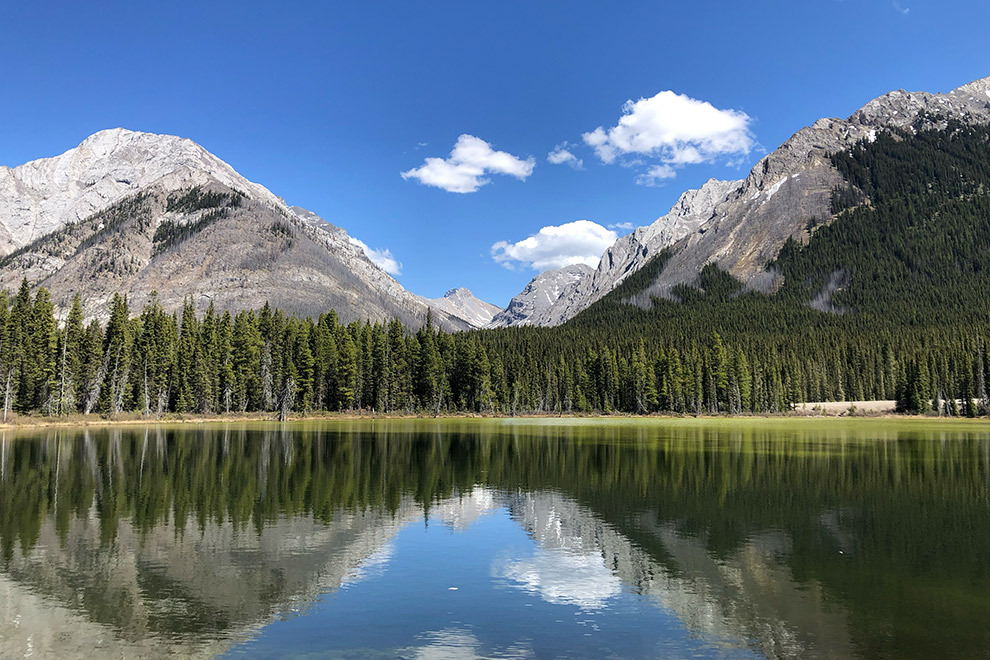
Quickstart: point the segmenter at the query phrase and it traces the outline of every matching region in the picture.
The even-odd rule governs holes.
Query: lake
[[[471,658],[971,658],[990,656],[990,431],[986,423],[930,420],[717,419],[713,420],[336,420],[321,423],[138,426],[5,432],[0,441],[0,657]]]

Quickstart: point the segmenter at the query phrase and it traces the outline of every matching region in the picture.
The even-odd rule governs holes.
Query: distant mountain
[[[686,192],[665,217],[620,239],[606,251],[597,270],[570,279],[568,291],[540,293],[542,282],[554,286],[558,278],[549,272],[537,276],[520,296],[527,298],[554,298],[549,307],[517,308],[515,312],[498,316],[506,325],[559,325],[601,298],[667,246],[673,249],[647,295],[671,299],[677,286],[697,284],[703,267],[711,262],[741,281],[746,290],[770,292],[780,287],[779,272],[766,269],[789,240],[807,243],[811,227],[827,223],[833,216],[831,206],[834,191],[847,183],[828,157],[863,140],[875,140],[879,132],[911,128],[920,115],[954,118],[967,123],[990,122],[990,78],[983,78],[945,94],[894,91],[872,100],[846,120],[827,118],[797,132],[779,148],[759,161],[744,181],[709,181],[699,190]]]
[[[585,264],[577,264],[558,269],[547,271],[534,278],[521,293],[515,296],[504,310],[495,315],[488,326],[492,328],[512,326],[551,324],[539,322],[549,317],[555,306],[568,306],[570,300],[578,298],[581,294],[576,288],[577,284],[592,275],[595,271]]]
[[[475,328],[480,328],[489,324],[497,313],[501,312],[501,308],[481,300],[474,296],[471,291],[463,287],[448,290],[443,297],[429,300],[429,304],[433,309],[442,311],[453,317],[461,319]]]
[[[423,324],[431,303],[407,290],[365,256],[344,231],[304,209],[292,207],[260,185],[249,181],[196,143],[179,137],[114,129],[99,132],[60,156],[33,161],[15,168],[0,167],[0,252],[7,255],[0,263],[0,287],[15,288],[23,277],[50,289],[57,307],[63,308],[79,293],[87,316],[105,318],[114,292],[128,294],[132,307],[141,307],[155,291],[165,308],[177,309],[188,295],[200,311],[213,302],[219,309],[257,308],[269,300],[274,306],[296,314],[315,315],[333,309],[345,320],[397,318],[414,327]],[[437,323],[451,330],[470,328],[472,324],[437,308]]]
[[[108,207],[153,185],[165,190],[180,190],[214,183],[234,189],[265,205],[284,208],[284,203],[262,186],[248,181],[227,164],[192,141],[175,136],[111,129],[93,134],[76,147],[56,157],[34,160],[14,168],[0,166],[0,253],[7,254],[68,224],[79,222]]]
[[[713,217],[715,203],[727,192],[739,186],[740,181],[719,181],[711,178],[702,188],[685,192],[667,214],[659,218],[649,226],[639,228],[620,238],[605,251],[597,269],[569,267],[545,272],[535,277],[517,298],[539,300],[552,300],[551,304],[529,307],[521,304],[514,312],[499,317],[503,325],[530,325],[553,326],[565,322],[612,290],[655,255],[696,230]],[[560,282],[567,282],[561,289]]]

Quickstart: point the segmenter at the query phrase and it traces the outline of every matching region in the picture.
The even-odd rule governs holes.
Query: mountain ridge
[[[471,329],[475,324],[404,289],[395,279],[371,262],[344,230],[299,207],[291,207],[262,185],[247,180],[225,162],[188,138],[115,128],[97,132],[60,155],[0,169],[0,284],[11,289],[24,277],[51,290],[57,307],[63,311],[72,295],[81,295],[88,318],[107,318],[112,293],[127,293],[135,304],[144,304],[155,290],[164,306],[177,309],[188,295],[193,297],[198,310],[212,303],[232,311],[257,307],[267,300],[292,313],[317,314],[335,307],[344,319],[400,320],[414,326],[423,323],[431,307],[439,324],[451,330]],[[171,201],[194,193],[203,197],[193,203],[197,208],[170,208]],[[211,206],[202,199],[243,199],[233,206]],[[188,263],[178,262],[167,253],[181,247]],[[168,247],[154,237],[164,229],[171,237]],[[123,207],[131,207],[131,217],[117,217]],[[217,228],[233,232],[225,236],[214,236]]]
[[[878,131],[893,128],[910,128],[919,115],[956,117],[970,122],[990,122],[990,76],[966,84],[944,94],[895,90],[871,100],[846,119],[822,118],[796,132],[782,145],[756,163],[744,180],[721,183],[716,192],[710,180],[701,189],[685,192],[666,216],[621,238],[606,250],[594,274],[571,280],[568,291],[556,296],[553,304],[529,315],[517,314],[502,325],[557,325],[564,323],[608,293],[660,251],[669,246],[675,249],[640,305],[654,296],[673,299],[675,287],[696,284],[703,267],[710,262],[741,280],[746,289],[769,292],[780,286],[779,274],[765,269],[788,240],[807,241],[810,235],[808,226],[831,219],[832,192],[846,182],[829,161],[827,155],[850,147],[860,140],[875,140]],[[697,217],[709,216],[681,236],[646,247],[636,234],[646,235],[650,228],[669,218],[686,218],[693,213],[682,203],[687,195],[697,197],[708,186],[711,193],[695,209]],[[540,296],[539,285],[553,279],[546,271],[535,277],[524,290],[530,296]]]

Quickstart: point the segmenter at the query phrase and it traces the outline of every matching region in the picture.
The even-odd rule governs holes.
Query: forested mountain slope
[[[830,157],[830,163],[845,179],[831,191],[831,217],[805,226],[802,240],[790,240],[763,271],[778,284],[771,294],[752,290],[712,262],[701,270],[697,286],[679,285],[666,297],[656,296],[655,283],[676,254],[676,247],[665,250],[603,298],[560,328],[492,332],[485,338],[504,355],[509,369],[547,352],[561,355],[562,365],[543,374],[552,381],[578,382],[588,371],[606,375],[582,391],[601,394],[610,371],[625,372],[627,399],[617,408],[644,407],[637,401],[657,399],[660,410],[732,410],[734,397],[769,410],[777,404],[755,400],[776,389],[789,401],[850,400],[904,398],[907,384],[917,387],[915,409],[986,399],[987,358],[985,349],[990,328],[990,128],[923,113],[912,126],[880,133]],[[767,379],[764,395],[743,386],[737,395],[733,383],[754,382]],[[578,361],[586,367],[562,374],[563,366]],[[623,376],[615,376],[616,401],[621,399]],[[601,401],[591,407],[608,407]]]
[[[670,212],[651,225],[619,239],[604,255],[596,273],[572,284],[566,295],[561,295],[552,307],[528,318],[511,318],[511,325],[556,325],[568,320],[612,290],[664,248],[674,246],[662,271],[654,278],[650,293],[663,297],[674,297],[674,289],[683,285],[696,285],[704,265],[712,262],[741,281],[748,290],[771,292],[780,284],[764,266],[777,257],[788,241],[806,241],[809,228],[830,218],[833,189],[844,181],[844,173],[837,168],[831,154],[845,151],[860,140],[874,140],[888,132],[911,130],[919,116],[939,115],[973,125],[986,125],[990,120],[990,77],[961,86],[943,95],[923,92],[892,91],[871,101],[846,119],[823,118],[800,130],[755,165],[744,180],[732,182],[709,181],[699,190],[686,192]],[[675,234],[658,231],[673,226],[681,228]]]
[[[673,300],[654,296],[654,282],[677,250],[668,250],[598,304],[574,319],[577,326],[612,322],[625,323],[631,318],[661,320],[689,331],[699,322],[723,333],[770,334],[783,330],[780,319],[791,317],[808,327],[860,330],[908,327],[957,327],[990,322],[990,127],[923,115],[910,129],[887,131],[831,156],[832,164],[846,180],[832,191],[832,218],[807,224],[802,240],[790,240],[763,271],[777,282],[777,290],[769,294],[745,290],[741,282],[711,263],[703,269],[697,287],[682,285],[671,290]],[[631,305],[647,309],[638,312]]]

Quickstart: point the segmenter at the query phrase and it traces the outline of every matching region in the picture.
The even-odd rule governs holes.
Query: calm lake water
[[[2,435],[0,451],[0,657],[469,658],[990,658],[990,429],[986,424],[882,420],[577,420],[382,421],[54,430]]]

